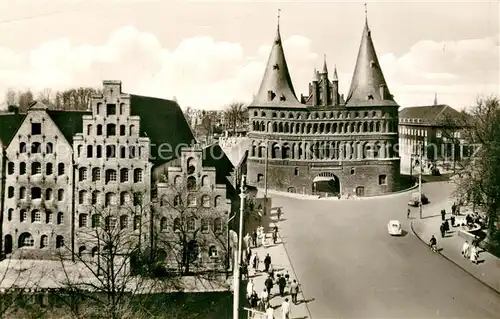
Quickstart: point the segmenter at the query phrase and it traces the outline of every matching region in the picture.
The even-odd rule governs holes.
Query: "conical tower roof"
[[[259,90],[250,106],[271,106],[294,107],[294,106],[303,107],[299,102],[296,96],[286,61],[278,23],[277,31],[271,50],[271,51]]]
[[[346,106],[353,105],[397,105],[389,91],[375,51],[367,21],[366,21],[362,37],[350,88],[346,102]],[[380,86],[385,86],[383,97],[382,97]]]

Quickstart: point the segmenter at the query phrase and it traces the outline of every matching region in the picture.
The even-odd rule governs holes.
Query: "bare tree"
[[[237,127],[243,124],[247,121],[248,118],[247,113],[248,112],[246,108],[244,103],[240,102],[234,102],[230,104],[229,104],[224,113],[225,113],[226,120],[229,124],[229,126],[232,130],[234,135],[236,132]]]
[[[92,88],[88,87],[80,87],[69,89],[64,91],[56,92],[55,97],[55,105],[56,109],[65,110],[85,110],[89,107],[91,100],[92,95],[101,93],[103,92],[99,89]]]
[[[19,111],[23,113],[27,111],[28,108],[34,100],[34,98],[33,94],[31,90],[26,90],[26,91],[18,93],[19,109]]]
[[[5,101],[7,105],[7,106],[11,106],[16,105],[18,101],[17,100],[16,92],[12,89],[9,88],[7,92],[6,93]]]
[[[52,102],[53,104],[52,95],[52,89],[48,88],[44,88],[38,95],[38,101],[39,101],[47,106],[51,106]]]

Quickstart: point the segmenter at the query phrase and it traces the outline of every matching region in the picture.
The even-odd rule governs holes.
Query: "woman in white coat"
[[[470,260],[475,264],[477,263],[478,253],[478,249],[476,245],[472,245],[470,248]]]
[[[247,299],[249,299],[249,301],[254,290],[254,286],[253,279],[251,279],[247,284],[246,292],[247,296]]]

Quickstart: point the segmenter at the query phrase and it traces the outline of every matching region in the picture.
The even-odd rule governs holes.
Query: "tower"
[[[326,53],[324,56],[324,60],[322,72],[320,73],[321,79],[321,98],[320,96],[322,106],[326,106],[329,105],[329,99],[330,93],[329,91],[330,87],[328,77],[328,70],[326,60]]]
[[[338,78],[336,66],[335,64],[334,71],[332,81],[332,105],[334,106],[338,106],[339,104],[338,84]]]

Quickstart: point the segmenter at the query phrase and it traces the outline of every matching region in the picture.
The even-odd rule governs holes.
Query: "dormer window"
[[[273,70],[279,70],[279,65],[278,64],[274,64],[273,66]]]
[[[370,67],[373,68],[377,65],[376,64],[372,59],[370,62]]]
[[[269,90],[268,93],[268,101],[272,101],[276,95],[272,90]]]
[[[369,99],[367,100],[374,100],[374,98],[372,94],[371,94],[370,95],[369,94],[367,98]]]
[[[286,99],[286,97],[282,94],[280,98],[280,101],[285,101]]]

